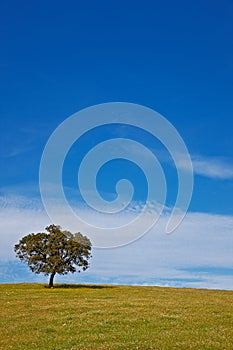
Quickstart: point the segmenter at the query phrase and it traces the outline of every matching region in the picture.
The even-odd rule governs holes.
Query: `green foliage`
[[[52,288],[55,274],[59,274],[64,275],[70,272],[73,273],[77,271],[86,270],[89,266],[88,260],[91,256],[91,241],[80,233],[73,234],[68,231],[62,231],[60,226],[51,225],[46,228],[47,233],[32,233],[26,236],[24,236],[14,248],[17,257],[22,261],[26,262],[31,270],[37,274],[43,273],[43,274],[47,275],[51,274],[50,285]]]

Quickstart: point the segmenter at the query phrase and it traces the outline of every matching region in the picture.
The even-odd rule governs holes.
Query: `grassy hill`
[[[46,288],[41,284],[11,284],[7,285],[0,285],[0,349],[45,350],[130,349],[227,349],[233,350],[233,291],[223,291],[150,287],[107,286],[101,285],[58,285],[53,289]]]

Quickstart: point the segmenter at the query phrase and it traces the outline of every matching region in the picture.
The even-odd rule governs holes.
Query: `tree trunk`
[[[53,282],[55,274],[56,273],[52,273],[49,280],[49,288],[53,288]]]

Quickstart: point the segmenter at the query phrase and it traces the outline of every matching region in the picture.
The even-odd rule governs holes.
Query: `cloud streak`
[[[233,179],[233,165],[232,161],[222,158],[212,157],[192,156],[192,161],[194,169],[194,172],[199,175],[211,178],[220,179],[224,180],[225,179]]]
[[[211,157],[200,155],[190,154],[191,160],[192,160],[193,170],[195,174],[209,178],[223,180],[229,180],[233,179],[233,160],[228,158],[219,156],[220,157],[210,156]],[[175,166],[174,162],[168,152],[162,149],[151,148],[151,150],[161,163],[168,164]],[[128,146],[125,149],[125,153],[130,152],[131,154],[136,153],[138,157],[142,158],[146,164],[151,164],[150,159],[147,155],[142,149],[136,152],[134,148]],[[183,160],[184,158],[182,154],[178,154],[179,161],[176,166],[180,168],[189,170],[188,164]],[[124,149],[124,145],[120,145],[121,148]]]

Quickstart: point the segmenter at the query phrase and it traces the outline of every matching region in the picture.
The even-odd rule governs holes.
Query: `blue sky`
[[[134,3],[128,1],[113,3],[105,1],[78,2],[44,1],[37,3],[30,2],[2,1],[0,11],[0,36],[1,44],[0,67],[0,93],[1,135],[0,140],[1,186],[0,190],[2,223],[0,265],[0,281],[6,281],[5,273],[13,263],[12,245],[24,234],[37,230],[42,230],[49,222],[41,203],[38,184],[40,159],[47,140],[56,127],[68,117],[82,109],[96,104],[119,101],[140,104],[156,110],[168,119],[178,131],[184,140],[192,158],[195,173],[193,195],[188,214],[182,227],[169,239],[150,233],[131,245],[113,250],[96,250],[90,270],[81,276],[70,276],[76,281],[106,281],[111,282],[231,288],[233,245],[232,231],[233,213],[233,140],[232,136],[233,88],[233,56],[232,33],[233,6],[231,0],[215,1],[149,1]],[[174,203],[177,192],[177,176],[166,149],[148,134],[135,128],[115,127],[98,128],[93,135],[84,135],[81,140],[73,145],[64,164],[63,177],[66,195],[78,205],[80,196],[77,187],[76,170],[81,159],[95,144],[109,138],[126,136],[144,144],[157,156],[165,172],[168,185],[166,205],[170,208]],[[115,194],[115,182],[126,175],[135,186],[134,201],[144,201],[147,191],[144,174],[134,165],[118,159],[102,168],[97,178],[97,187],[106,200]],[[142,248],[146,250],[152,267],[149,275],[146,266],[137,269],[135,258]],[[34,277],[15,262],[16,267],[12,276],[13,281],[30,280]],[[126,268],[119,268],[118,256],[124,256]],[[169,263],[163,259],[169,251]],[[152,245],[158,259],[151,250]],[[189,236],[183,240],[186,231]],[[212,251],[207,249],[210,244]]]

